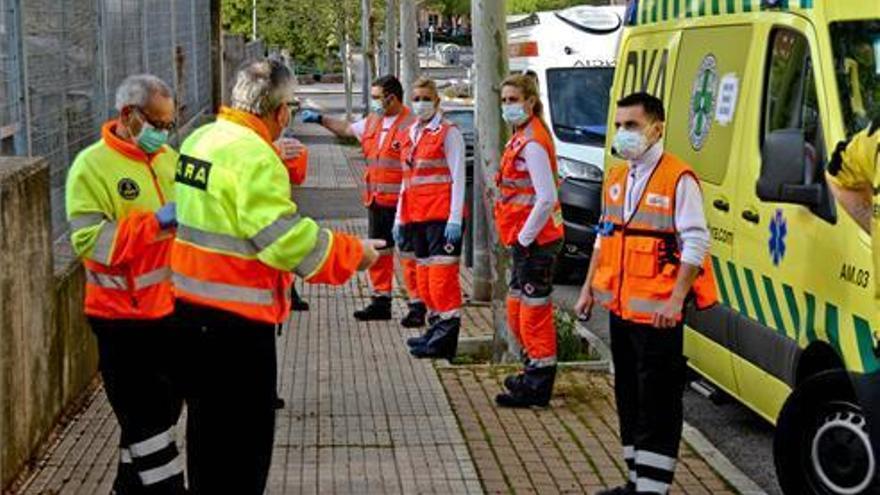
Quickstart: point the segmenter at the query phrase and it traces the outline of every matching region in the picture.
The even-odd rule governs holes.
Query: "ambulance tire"
[[[786,495],[831,495],[880,494],[880,483],[876,460],[871,452],[863,415],[854,395],[848,375],[844,370],[830,370],[812,376],[796,388],[785,403],[778,419],[774,441],[774,455],[776,471],[781,488]]]

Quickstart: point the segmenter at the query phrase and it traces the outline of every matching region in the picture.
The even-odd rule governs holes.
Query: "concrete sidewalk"
[[[360,274],[342,287],[300,285],[300,293],[311,305],[311,311],[292,315],[278,341],[279,390],[287,405],[277,413],[275,443],[267,494],[305,493],[588,493],[623,481],[609,376],[579,371],[563,372],[550,410],[496,410],[491,398],[502,389],[499,380],[508,369],[483,365],[455,366],[410,358],[403,340],[414,333],[396,324],[407,308],[398,282],[392,322],[357,323],[351,313],[368,302],[369,290],[366,274]],[[81,411],[58,432],[18,494],[109,494],[117,457],[118,427],[103,393],[98,386]],[[340,145],[315,125],[297,129],[311,152],[310,179],[295,194],[303,213],[334,229],[365,237],[366,225],[358,198],[363,163],[352,148]],[[728,493],[729,487],[686,445],[673,493]],[[492,335],[491,310],[482,304],[465,307],[463,337]],[[461,280],[467,301],[471,275],[465,270]]]

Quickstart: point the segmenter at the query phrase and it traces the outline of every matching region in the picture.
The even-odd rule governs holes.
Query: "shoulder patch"
[[[133,200],[137,198],[140,193],[140,189],[137,183],[133,179],[127,178],[121,178],[117,185],[117,190],[119,194],[123,199],[128,200]]]
[[[175,181],[201,190],[207,190],[212,163],[181,154],[178,161],[175,176]]]

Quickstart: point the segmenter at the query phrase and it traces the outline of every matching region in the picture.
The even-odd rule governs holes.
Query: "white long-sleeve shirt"
[[[367,118],[363,118],[349,125],[349,129],[359,142],[362,142],[364,134],[365,134],[368,120]],[[399,115],[392,116],[387,116],[382,118],[382,128],[380,134],[380,143],[384,143],[385,140],[390,129]]]
[[[452,179],[452,185],[450,205],[450,215],[447,222],[462,225],[466,180],[466,147],[463,135],[457,126],[451,126],[444,139],[444,152]],[[438,130],[442,121],[442,114],[438,112],[429,120],[424,122],[418,121],[409,128],[409,135],[415,150],[423,134],[427,130],[433,132]],[[396,223],[401,224],[401,204],[406,183],[401,183],[401,194],[398,202]]]
[[[674,217],[681,254],[681,261],[696,266],[701,266],[705,257],[709,250],[711,242],[703,208],[702,192],[694,177],[685,174],[679,181],[676,187],[676,196]],[[625,188],[624,219],[628,220],[636,210],[649,179],[662,158],[664,151],[662,144],[658,142],[647,151],[640,159],[631,161]],[[600,248],[601,236],[596,237],[595,250]]]
[[[528,142],[515,160],[515,166],[518,171],[527,171],[530,177],[532,185],[535,190],[536,200],[526,221],[518,235],[518,242],[523,246],[527,246],[534,242],[541,230],[550,218],[558,198],[557,185],[550,163],[550,158],[545,148],[536,142]]]

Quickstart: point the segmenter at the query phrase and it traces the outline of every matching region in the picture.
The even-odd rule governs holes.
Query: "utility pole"
[[[418,41],[416,8],[416,0],[400,0],[400,25],[401,63],[401,80],[405,93],[405,101],[410,102],[412,88],[420,73],[418,49]]]
[[[491,215],[493,200],[498,194],[493,179],[499,167],[502,147],[506,140],[507,130],[500,113],[500,86],[508,71],[505,7],[505,0],[472,0],[473,42],[475,53],[475,74],[476,126],[479,136],[477,143],[479,162],[475,163],[475,217],[481,217],[486,221],[474,224],[475,252],[474,268],[491,265],[493,271],[475,270],[474,275],[475,293],[478,285],[485,292],[487,283],[491,286],[494,325],[493,354],[495,362],[512,358],[518,346],[508,330],[506,322],[506,271],[509,259],[500,243]],[[476,244],[476,240],[484,240],[482,245]],[[485,263],[487,256],[492,263]]]
[[[386,51],[384,59],[385,71],[386,74],[398,75],[398,67],[397,44],[398,38],[398,12],[396,0],[386,0],[385,40],[385,47]]]
[[[370,89],[373,76],[373,59],[371,35],[371,0],[362,0],[362,15],[361,24],[362,40],[361,38],[363,70],[362,79],[362,96],[364,108],[364,114],[369,112]]]
[[[257,38],[257,0],[252,0],[252,41],[255,41]]]
[[[346,120],[351,122],[352,118],[353,96],[351,64],[350,36],[349,29],[350,23],[348,17],[348,2],[344,0],[341,4],[341,10],[337,18],[339,37],[341,41],[340,46],[340,56],[342,64],[345,101]]]

